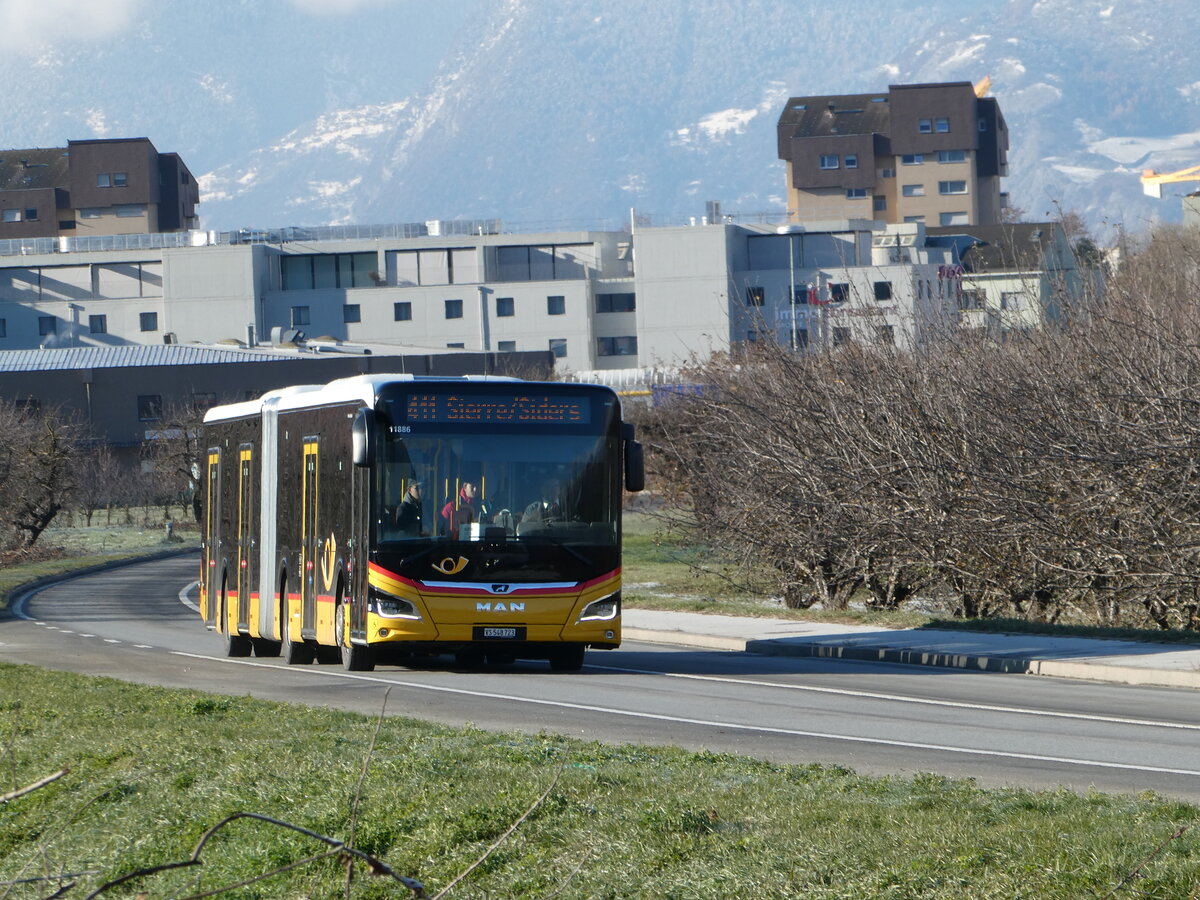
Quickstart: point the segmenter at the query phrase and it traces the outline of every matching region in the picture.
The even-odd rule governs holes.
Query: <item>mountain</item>
[[[347,6],[319,16],[282,0],[229,0],[220,4],[144,3],[134,8],[127,30],[102,42],[76,41],[35,58],[0,59],[0,78],[23,87],[2,99],[8,146],[55,145],[70,137],[147,135],[163,150],[178,150],[201,180],[204,227],[223,229],[252,225],[401,222],[438,218],[498,218],[518,228],[613,227],[628,221],[631,209],[657,225],[702,215],[706,200],[720,200],[725,212],[748,216],[783,211],[784,169],[776,155],[775,122],[788,95],[876,91],[893,84],[990,78],[1011,132],[1009,197],[1032,220],[1076,211],[1100,235],[1180,218],[1179,189],[1160,200],[1144,197],[1137,177],[1144,166],[1169,171],[1200,163],[1200,83],[1191,62],[1200,32],[1200,5],[1191,0],[931,0],[876,0],[850,5],[804,0],[596,0],[486,0],[437,6],[415,0]]]

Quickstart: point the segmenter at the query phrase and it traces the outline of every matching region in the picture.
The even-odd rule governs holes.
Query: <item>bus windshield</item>
[[[381,429],[379,463],[374,480],[373,512],[377,545],[393,542],[493,541],[615,547],[619,539],[619,482],[617,437],[606,434],[548,434],[531,428],[518,431],[396,433],[387,427]]]

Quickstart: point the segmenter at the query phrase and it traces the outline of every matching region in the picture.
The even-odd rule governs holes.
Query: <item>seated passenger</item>
[[[477,485],[471,481],[463,481],[456,501],[452,499],[445,504],[441,511],[444,533],[455,537],[459,536],[459,528],[477,521],[477,509],[474,503],[478,493]]]
[[[396,526],[401,533],[412,535],[420,535],[422,531],[422,483],[418,481],[411,481],[408,486],[403,499],[396,512]]]

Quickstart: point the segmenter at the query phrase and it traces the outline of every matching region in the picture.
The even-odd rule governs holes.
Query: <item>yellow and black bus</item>
[[[578,670],[587,647],[613,649],[620,644],[622,491],[643,489],[642,451],[613,391],[600,385],[528,382],[490,377],[446,379],[376,374],[272,391],[257,400],[215,407],[205,415],[204,502],[200,597],[204,622],[222,635],[228,656],[283,656],[289,664],[339,661],[350,671],[449,652],[463,665],[546,658],[555,671]]]

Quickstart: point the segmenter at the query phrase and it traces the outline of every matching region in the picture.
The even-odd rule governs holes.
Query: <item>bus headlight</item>
[[[407,600],[384,593],[375,589],[371,589],[371,610],[381,617],[416,619],[422,618],[413,603]]]
[[[581,612],[578,621],[608,621],[616,618],[620,614],[621,599],[620,590],[590,603]]]

